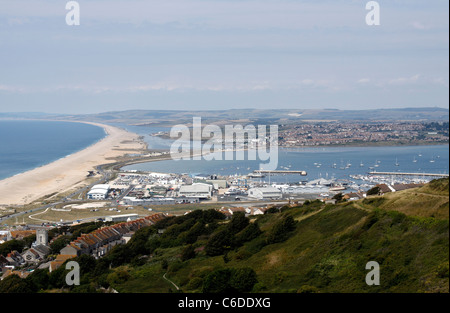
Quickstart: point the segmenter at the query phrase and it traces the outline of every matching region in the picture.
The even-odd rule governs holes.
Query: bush
[[[257,223],[250,223],[249,225],[235,236],[235,245],[238,246],[242,245],[245,242],[250,241],[256,238],[262,233]]]
[[[282,242],[288,239],[290,235],[291,232],[295,229],[296,225],[296,223],[292,216],[288,215],[287,215],[280,221],[273,226],[267,237],[267,243],[270,244]]]
[[[241,268],[237,269],[233,268],[227,269],[220,269],[216,270],[208,275],[205,279],[203,283],[202,292],[207,293],[222,293],[239,292],[241,293],[246,292],[250,292],[258,281],[256,274],[253,269],[249,268]]]
[[[319,293],[319,289],[313,286],[305,285],[301,287],[297,290],[297,293]]]
[[[181,259],[183,262],[193,258],[195,258],[196,255],[194,247],[191,244],[184,249],[183,250],[181,257]]]
[[[47,269],[37,269],[25,279],[32,285],[34,290],[37,291],[44,290],[48,288],[49,280],[49,273]]]
[[[33,287],[30,281],[25,280],[14,274],[7,277],[1,281],[0,282],[0,293],[30,293],[34,292]]]
[[[203,283],[202,290],[203,293],[224,293],[232,291],[229,283],[232,273],[232,269],[219,269],[207,275]]]
[[[131,276],[130,275],[126,269],[119,269],[114,272],[109,274],[107,277],[107,282],[111,285],[113,286],[117,284],[121,284],[129,280]]]
[[[187,287],[188,290],[195,290],[201,287],[203,283],[203,279],[199,277],[195,277],[191,279],[188,284]]]
[[[440,265],[439,266],[437,269],[437,277],[442,278],[449,278],[449,263],[448,261]]]
[[[250,268],[240,268],[234,270],[232,275],[230,279],[230,285],[233,290],[241,293],[246,292],[250,292],[258,281],[257,276],[254,270]]]

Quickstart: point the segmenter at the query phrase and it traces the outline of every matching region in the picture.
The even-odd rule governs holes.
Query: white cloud
[[[426,30],[431,28],[426,26],[420,22],[416,21],[412,22],[411,24],[414,29],[421,30]]]
[[[365,84],[370,82],[371,80],[368,78],[362,78],[358,80],[357,83],[360,84]]]
[[[419,73],[410,77],[403,77],[392,79],[389,82],[389,84],[394,85],[402,85],[416,83],[419,81],[420,77]]]

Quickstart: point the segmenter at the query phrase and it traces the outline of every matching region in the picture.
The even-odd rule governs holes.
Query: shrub
[[[297,290],[297,293],[319,293],[319,289],[313,286],[305,285],[301,287]]]
[[[239,246],[243,244],[244,242],[249,241],[250,241],[256,238],[262,233],[257,223],[250,223],[249,225],[235,236],[235,245]]]
[[[232,291],[229,283],[232,273],[232,269],[219,269],[207,275],[203,283],[202,290],[203,293],[224,293]]]
[[[258,281],[257,276],[254,270],[250,268],[240,268],[234,270],[232,275],[230,279],[230,286],[233,290],[241,293],[246,292],[250,292]]]
[[[188,290],[195,290],[201,287],[203,283],[203,279],[199,277],[195,277],[191,279],[188,284],[187,287]]]
[[[0,282],[0,293],[31,293],[33,292],[33,288],[30,282],[14,274],[7,277],[1,281]]]
[[[207,293],[215,293],[244,292],[250,292],[258,281],[256,274],[254,270],[250,268],[241,268],[237,269],[233,268],[226,269],[220,269],[216,270],[208,275],[205,279],[203,283],[202,292]]]
[[[185,248],[184,248],[182,252],[181,259],[182,261],[186,261],[190,259],[195,258],[196,255],[194,247],[191,245],[190,245]]]
[[[273,226],[267,237],[267,243],[270,244],[281,242],[282,242],[288,239],[291,232],[295,229],[296,223],[292,216],[288,215],[287,215],[280,221]]]

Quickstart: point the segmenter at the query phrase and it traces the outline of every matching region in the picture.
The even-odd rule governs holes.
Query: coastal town
[[[448,122],[437,123],[415,122],[385,122],[381,121],[373,122],[330,122],[304,123],[300,125],[286,125],[280,127],[279,140],[279,145],[283,147],[335,145],[360,144],[401,144],[419,142],[432,144],[448,142],[449,138],[449,126]]]

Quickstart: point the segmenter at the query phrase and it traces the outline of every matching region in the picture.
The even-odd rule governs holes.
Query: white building
[[[213,186],[209,184],[199,183],[195,183],[191,185],[182,185],[180,188],[179,192],[179,196],[192,197],[202,199],[211,199],[213,188]]]
[[[167,205],[176,204],[176,202],[174,198],[157,197],[146,199],[138,199],[135,197],[124,197],[122,202],[126,205],[142,206],[157,205]]]
[[[126,214],[122,215],[116,215],[105,217],[105,221],[108,222],[125,222],[132,221],[138,219],[139,215],[137,214]]]
[[[272,187],[259,187],[257,188],[253,188],[248,190],[248,196],[253,198],[260,199],[279,199],[282,197],[282,193],[279,189]]]
[[[100,184],[98,185],[94,185],[91,189],[87,194],[87,198],[90,199],[98,200],[102,200],[106,199],[107,196],[110,188],[110,186],[106,184]]]

